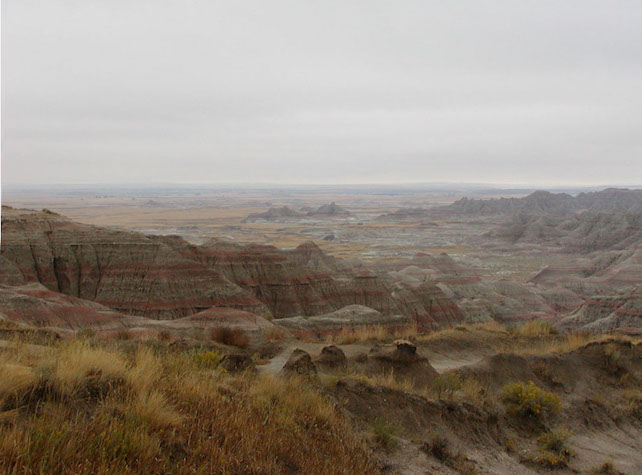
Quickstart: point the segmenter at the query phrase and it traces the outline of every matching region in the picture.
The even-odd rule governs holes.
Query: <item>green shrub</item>
[[[209,367],[207,368],[215,367],[219,364],[222,358],[218,351],[206,351],[208,352],[197,353],[193,355],[193,359],[199,366],[204,367]]]
[[[462,379],[458,374],[454,373],[446,373],[441,375],[434,380],[432,384],[432,388],[436,395],[439,400],[442,396],[442,393],[451,397],[457,391],[462,388]]]
[[[384,422],[378,419],[373,422],[372,429],[374,439],[381,447],[388,451],[390,451],[396,448],[398,444],[397,435],[399,431],[398,427]]]
[[[531,381],[527,384],[522,382],[507,384],[501,397],[502,402],[506,405],[507,411],[510,415],[529,417],[539,417],[545,414],[549,415],[558,413],[561,409],[561,401],[555,394],[542,390]]]
[[[537,439],[538,445],[538,449],[540,453],[538,460],[539,463],[550,468],[559,468],[567,466],[569,460],[573,455],[572,451],[566,446],[566,442],[572,435],[571,431],[561,426],[559,426],[552,430],[541,434]]]

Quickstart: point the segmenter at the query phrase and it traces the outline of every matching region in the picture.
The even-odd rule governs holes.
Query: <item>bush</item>
[[[621,352],[613,345],[609,345],[604,349],[605,361],[605,368],[612,373],[617,374],[626,370],[626,366],[623,361]]]
[[[431,454],[437,459],[443,462],[453,457],[449,448],[449,443],[446,438],[439,435],[434,435],[430,441],[425,443],[423,447],[424,451],[425,451]]]
[[[567,466],[569,460],[573,454],[571,450],[566,447],[566,442],[572,435],[571,431],[559,425],[558,427],[550,431],[541,434],[537,439],[540,455],[537,462],[551,468],[559,468]]]
[[[432,455],[438,460],[459,473],[466,475],[474,475],[476,472],[474,465],[463,452],[453,453],[450,448],[450,443],[447,439],[439,435],[434,435],[430,441],[424,443],[422,449],[426,452]]]
[[[207,352],[199,353],[194,354],[193,359],[199,366],[204,367],[215,367],[221,362],[222,356],[216,351],[212,352],[211,350]]]
[[[612,462],[604,462],[600,467],[589,472],[592,475],[623,475],[621,471],[616,470]]]
[[[372,427],[374,439],[381,447],[388,451],[395,449],[397,447],[398,443],[396,435],[399,431],[398,427],[386,423],[377,419],[374,422]]]
[[[233,329],[226,327],[218,327],[210,330],[210,338],[215,341],[226,345],[235,346],[241,348],[247,348],[250,342],[249,338],[241,329]]]
[[[545,414],[549,415],[558,413],[561,409],[561,401],[555,394],[542,390],[531,381],[528,384],[521,382],[505,385],[503,393],[501,397],[502,402],[506,405],[508,414],[527,417],[539,417]]]
[[[123,330],[119,330],[116,334],[116,338],[119,340],[125,341],[126,340],[130,340],[132,337],[131,333],[126,329],[121,329]]]
[[[452,397],[454,393],[462,387],[462,382],[461,378],[458,374],[454,373],[448,373],[441,375],[433,381],[432,387],[434,392],[436,393],[438,399],[441,399],[442,394]]]

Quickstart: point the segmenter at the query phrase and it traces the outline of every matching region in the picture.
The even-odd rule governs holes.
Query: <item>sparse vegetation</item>
[[[371,387],[381,387],[409,394],[418,394],[421,392],[416,390],[411,380],[407,379],[396,378],[392,369],[391,371],[372,375],[367,375],[359,373],[351,373],[344,376],[346,377],[355,379]]]
[[[434,380],[432,385],[432,389],[438,399],[441,399],[443,395],[450,397],[452,397],[456,391],[460,390],[462,386],[462,378],[456,373],[446,373],[441,375]]]
[[[529,383],[519,382],[506,385],[500,400],[505,404],[508,413],[515,416],[530,417],[538,418],[542,416],[556,414],[561,410],[561,400],[555,394],[542,390],[531,381]]]
[[[433,455],[437,459],[443,462],[447,460],[453,456],[450,451],[448,439],[442,436],[438,435],[434,435],[429,441],[425,443],[423,447],[425,451]]]
[[[459,389],[462,399],[471,403],[479,404],[480,403],[489,403],[489,390],[476,379],[471,377],[466,377],[461,379],[461,384]]]
[[[605,362],[605,366],[607,370],[614,374],[620,374],[625,372],[626,368],[622,360],[622,354],[613,344],[609,344],[604,350]]]
[[[590,475],[620,475],[623,473],[614,468],[613,462],[604,462],[600,467],[590,471]]]
[[[374,441],[386,451],[391,451],[397,448],[398,444],[397,435],[399,431],[399,427],[385,422],[378,419],[372,423],[372,432]]]
[[[278,328],[274,328],[270,329],[265,332],[264,335],[267,341],[274,342],[283,340],[286,336],[286,333],[284,329]]]
[[[474,475],[476,472],[474,465],[463,452],[455,453],[452,452],[448,439],[440,435],[435,435],[428,441],[423,444],[422,449],[426,452],[430,454],[438,460],[459,473],[463,475]]]

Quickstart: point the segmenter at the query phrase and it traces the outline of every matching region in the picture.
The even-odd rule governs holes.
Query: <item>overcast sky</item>
[[[474,182],[540,184],[642,184],[642,1],[581,0],[527,1],[287,1],[2,0],[2,183],[252,182],[305,183]]]

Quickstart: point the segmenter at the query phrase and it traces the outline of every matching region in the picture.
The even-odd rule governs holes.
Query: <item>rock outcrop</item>
[[[553,245],[562,247],[568,251],[590,252],[599,250],[620,249],[626,249],[642,243],[642,212],[613,212],[609,213],[601,212],[585,212],[568,216],[537,215],[520,213],[512,217],[511,221],[488,233],[487,236],[500,238],[513,243],[529,243]]]
[[[265,314],[265,306],[252,295],[206,265],[184,257],[165,242],[137,233],[97,227],[73,222],[57,214],[3,208],[1,257],[10,265],[0,267],[0,282],[16,283],[18,269],[24,282],[39,282],[51,290],[86,300],[91,300],[123,313],[161,319],[179,318],[215,306],[237,308]],[[185,248],[187,243],[181,240]]]
[[[278,326],[285,328],[296,334],[312,332],[321,335],[327,333],[337,332],[343,329],[364,326],[402,327],[414,322],[408,315],[385,315],[378,311],[371,308],[359,305],[350,305],[333,312],[322,315],[307,317],[302,316],[280,319],[275,321]]]
[[[39,283],[31,283],[18,286],[12,286],[0,285],[0,313],[4,314],[9,320],[27,325],[31,327],[44,327],[71,330],[90,328],[97,330],[116,330],[134,326],[142,323],[144,319],[122,314],[97,303],[80,299],[51,291]]]
[[[210,241],[200,246],[191,245],[178,236],[146,236],[139,233],[97,227],[73,222],[57,214],[6,208],[3,213],[0,282],[12,285],[38,282],[54,292],[98,303],[119,313],[155,319],[180,319],[191,316],[190,325],[196,325],[207,312],[216,312],[218,322],[223,308],[246,312],[244,322],[251,321],[250,315],[271,316],[277,319],[296,317],[320,317],[291,325],[296,329],[306,328],[332,330],[341,325],[382,324],[397,325],[416,322],[421,329],[448,326],[463,320],[457,306],[433,283],[397,285],[394,280],[365,268],[354,269],[324,253],[311,241],[292,249],[282,251],[272,246],[256,245],[243,246],[217,241]],[[441,268],[458,268],[446,255],[434,259]],[[370,312],[334,313],[352,305],[368,307]]]
[[[347,359],[345,353],[338,347],[334,345],[323,347],[321,354],[314,359],[314,364],[318,367],[332,370],[345,368],[347,365]]]
[[[309,211],[306,216],[310,217],[319,218],[349,217],[353,215],[347,210],[334,202],[323,205],[318,208],[314,210]]]
[[[638,286],[633,292],[626,292],[613,296],[598,296],[584,302],[582,306],[559,322],[558,326],[563,329],[602,332],[612,331],[618,329],[642,329],[642,286]]]
[[[463,198],[450,205],[440,208],[450,213],[469,214],[496,214],[520,212],[526,212],[534,214],[562,215],[579,211],[606,212],[638,212],[642,207],[642,190],[618,189],[611,188],[596,192],[581,193],[575,197],[565,193],[553,193],[545,191],[536,191],[524,198],[474,199]]]
[[[251,213],[241,222],[246,223],[251,223],[259,221],[280,221],[295,218],[301,218],[303,215],[295,210],[287,206],[281,207],[270,207],[267,211],[260,213]]]
[[[309,354],[303,350],[299,349],[295,349],[281,370],[282,375],[312,376],[317,376],[317,369]]]
[[[433,382],[439,375],[426,358],[418,354],[416,346],[412,342],[404,340],[399,340],[390,345],[375,345],[370,351],[368,355],[368,371],[372,373],[392,373],[394,377],[413,380],[415,384],[424,386]]]

